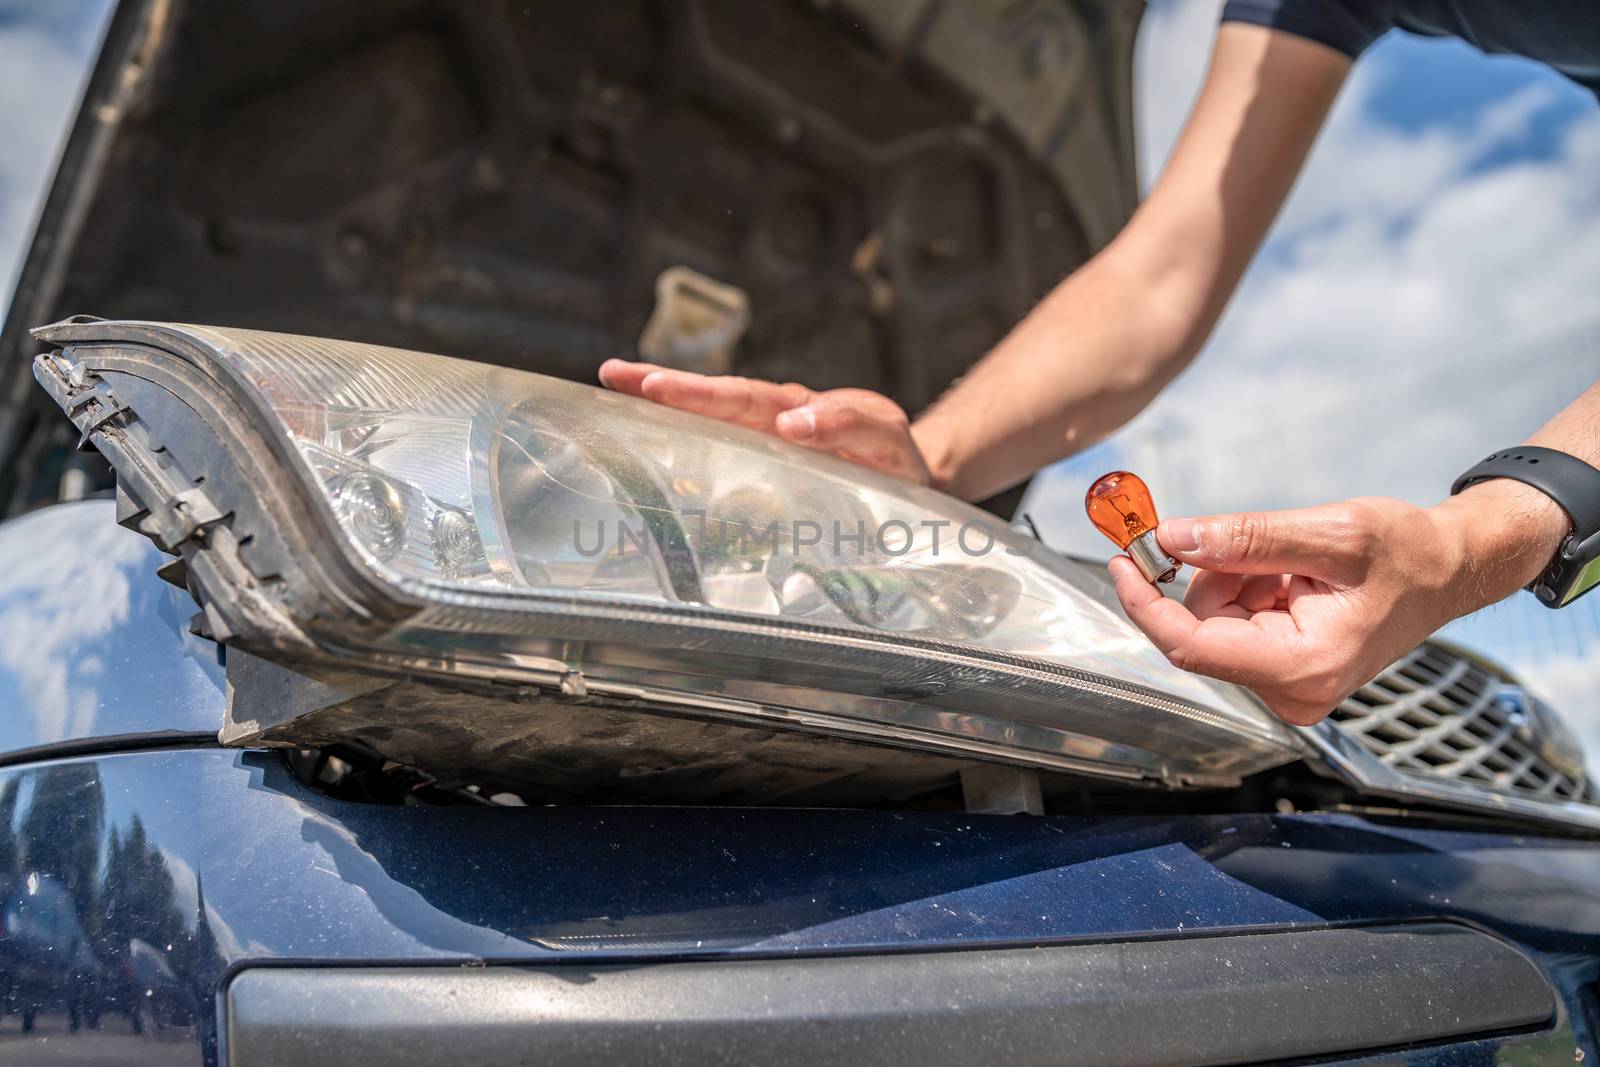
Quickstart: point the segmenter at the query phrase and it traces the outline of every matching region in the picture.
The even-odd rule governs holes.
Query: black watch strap
[[[1456,479],[1451,488],[1453,495],[1476,483],[1494,478],[1506,478],[1522,482],[1542,491],[1566,511],[1573,522],[1576,539],[1581,542],[1600,531],[1600,470],[1581,460],[1561,451],[1535,446],[1519,446],[1489,456]]]

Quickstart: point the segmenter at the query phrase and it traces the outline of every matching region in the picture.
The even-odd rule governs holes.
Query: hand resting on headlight
[[[776,435],[792,442],[921,484],[930,484],[929,469],[913,437],[906,412],[890,398],[865,389],[844,388],[818,392],[797,383],[781,384],[735,376],[710,376],[613,358],[600,367],[599,378],[606,388]]]

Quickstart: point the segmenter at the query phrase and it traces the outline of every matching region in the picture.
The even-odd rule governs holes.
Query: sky
[[[1362,57],[1264,249],[1197,363],[1117,437],[1043,473],[1025,505],[1047,542],[1058,548],[1104,558],[1111,549],[1087,524],[1080,506],[1084,486],[1103,471],[1127,466],[1146,476],[1165,515],[1301,506],[1378,493],[1429,505],[1443,496],[1454,476],[1484,454],[1523,438],[1600,375],[1600,136],[1600,109],[1593,96],[1534,63],[1480,55],[1464,44],[1394,33]],[[0,0],[0,307],[9,299],[16,264],[102,25],[105,0]],[[1600,658],[1589,655],[1600,632],[1600,592],[1566,610],[1551,613],[1524,593],[1448,628],[1445,634],[1510,666],[1577,726],[1600,769]],[[1135,84],[1141,168],[1147,187],[1174,141],[1204,72],[1219,5],[1213,0],[1153,0],[1140,35]]]
[[[1043,473],[1024,505],[1048,543],[1104,559],[1112,549],[1084,520],[1083,487],[1106,470],[1127,467],[1145,476],[1164,515],[1307,506],[1363,495],[1395,496],[1424,506],[1439,501],[1456,475],[1496,448],[1519,442],[1600,376],[1600,106],[1593,95],[1531,61],[1482,55],[1463,43],[1393,33],[1379,41],[1358,63],[1269,240],[1197,362],[1116,437]],[[1511,667],[1576,725],[1600,770],[1600,592],[1556,613],[1524,593],[1448,627],[1444,634]],[[1160,0],[1150,5],[1139,39],[1135,84],[1141,172],[1147,188],[1167,155],[1203,77],[1219,5],[1211,0]]]

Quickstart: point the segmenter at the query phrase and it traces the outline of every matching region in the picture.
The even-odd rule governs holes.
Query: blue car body
[[[155,549],[113,524],[109,501],[50,507],[0,527],[0,687],[10,708],[0,725],[0,881],[46,888],[80,932],[12,971],[0,1025],[0,1060],[40,1064],[65,1051],[123,1062],[219,1063],[227,1057],[226,989],[240,975],[278,966],[547,964],[580,976],[601,965],[928,953],[957,949],[1164,941],[1251,933],[1446,920],[1491,933],[1533,959],[1559,995],[1550,1021],[1518,1032],[1371,1054],[1412,1064],[1573,1063],[1595,1054],[1600,959],[1600,846],[1578,838],[1539,836],[1430,819],[1339,812],[1028,817],[861,810],[400,806],[337,801],[301,781],[277,752],[223,750],[214,740],[225,694],[215,646],[188,635],[186,595],[154,577]],[[17,947],[9,929],[0,939],[0,961]]]

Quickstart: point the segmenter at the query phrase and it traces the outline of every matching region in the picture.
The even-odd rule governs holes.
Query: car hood
[[[28,328],[89,307],[106,316],[219,323],[431,350],[591,383],[603,359],[646,352],[706,370],[884,391],[912,411],[930,402],[1056,282],[1116,233],[1136,203],[1131,97],[1132,46],[1143,4],[1096,0],[1007,7],[974,0],[938,4],[911,20],[899,0],[650,3],[506,5],[427,0],[332,6],[309,0],[215,5],[188,0],[123,0],[115,9],[0,337],[0,492],[18,505],[40,499],[20,461],[43,412],[27,382]],[[708,300],[732,310],[701,345],[692,325]]]

